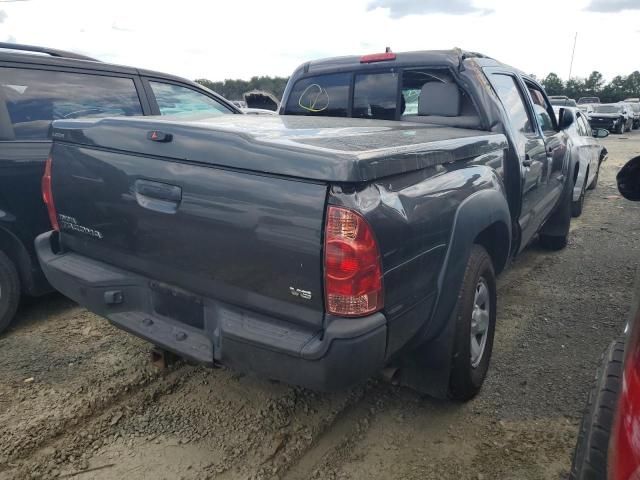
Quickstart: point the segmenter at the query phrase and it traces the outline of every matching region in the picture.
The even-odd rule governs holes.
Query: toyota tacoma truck
[[[514,69],[482,56],[456,50],[348,58],[306,64],[288,87],[284,115],[270,117],[222,116],[215,118],[118,118],[56,121],[53,127],[53,145],[41,186],[54,229],[36,238],[35,246],[46,278],[61,292],[125,330],[178,355],[207,364],[217,364],[318,390],[341,389],[388,367],[398,382],[434,396],[465,400],[477,394],[488,371],[496,320],[496,278],[512,258],[538,234],[541,244],[556,249],[566,246],[574,176],[564,133],[572,118],[562,114],[558,125],[550,103],[538,83]],[[361,82],[367,89],[366,99],[358,94]],[[367,118],[336,118],[326,113]]]

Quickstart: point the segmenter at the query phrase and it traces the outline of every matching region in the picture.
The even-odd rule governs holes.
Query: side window
[[[341,117],[346,117],[348,113],[349,94],[351,79],[351,73],[340,73],[304,78],[298,81],[292,89],[285,110],[285,114],[296,115],[311,115]]]
[[[395,120],[398,88],[398,73],[386,72],[388,73],[359,74],[355,76],[353,108],[353,117],[391,120]]]
[[[552,106],[548,104],[541,90],[532,83],[526,82],[528,90],[532,100],[537,120],[543,132],[552,135],[556,133],[555,124],[551,117],[555,118],[555,114],[553,112]]]
[[[189,116],[195,114],[202,114],[208,116],[217,116],[233,112],[219,102],[204,94],[183,86],[153,81],[149,81],[152,90],[159,108],[161,115],[182,115]]]
[[[142,115],[142,108],[133,79],[78,73],[59,72],[44,70],[9,68],[0,67],[0,140],[44,140],[48,138],[51,120],[85,117],[93,117]]]
[[[579,128],[581,135],[588,136],[592,136],[592,132],[591,128],[589,124],[586,120],[583,115],[579,114],[578,115],[577,119],[579,127]]]
[[[516,83],[515,78],[509,75],[501,74],[491,74],[491,82],[508,115],[510,121],[517,132],[523,135],[534,132],[521,92]]]

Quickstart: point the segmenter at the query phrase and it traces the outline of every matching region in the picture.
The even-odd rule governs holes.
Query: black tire
[[[599,177],[599,172],[601,165],[599,162],[594,178],[591,183],[588,187],[588,190],[592,190],[596,189]]]
[[[462,284],[452,318],[455,323],[455,329],[449,388],[449,398],[460,401],[467,401],[474,397],[480,390],[487,373],[491,356],[496,322],[496,308],[497,302],[495,273],[492,261],[486,250],[482,246],[474,245],[468,260]],[[476,290],[480,284],[482,278],[488,291],[489,307],[488,324],[484,348],[478,358],[478,364],[472,366],[471,343],[471,335],[472,317],[476,296]]]
[[[557,236],[545,235],[541,234],[539,237],[539,242],[541,247],[547,250],[555,251],[564,249],[568,243],[568,236]]]
[[[624,133],[626,128],[625,125],[624,121],[623,121],[619,123],[617,128],[616,129],[616,133],[621,134],[623,134]]]
[[[11,260],[0,250],[0,333],[4,331],[10,324],[14,316],[18,306],[20,298],[20,280],[15,266]]]
[[[580,427],[578,439],[571,467],[570,480],[594,480],[607,478],[607,459],[609,439],[622,380],[624,351],[624,341],[619,340],[612,343],[605,352],[596,377],[596,383],[589,396],[587,408]]]
[[[572,201],[571,209],[571,213],[572,217],[578,217],[582,214],[585,198],[585,194],[586,190],[584,184],[579,198],[577,201]],[[585,183],[587,179],[585,177]]]

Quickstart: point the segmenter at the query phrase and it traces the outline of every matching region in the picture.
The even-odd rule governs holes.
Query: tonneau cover
[[[53,123],[53,137],[55,141],[67,142],[126,152],[130,154],[159,157],[320,181],[339,182],[361,182],[445,163],[466,159],[507,148],[507,140],[502,134],[416,123],[344,118],[290,116],[262,117],[258,116],[227,115],[213,118],[129,117],[82,120],[59,120]],[[149,132],[156,130],[172,136],[170,142],[155,142],[148,139]]]

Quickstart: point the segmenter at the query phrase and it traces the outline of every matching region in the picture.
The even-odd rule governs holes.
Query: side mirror
[[[593,136],[593,137],[598,138],[603,138],[608,137],[610,133],[608,130],[601,128],[596,128],[592,130]]]
[[[564,108],[559,109],[559,127],[562,131],[568,128],[575,122],[575,117],[572,111]]]
[[[625,198],[632,201],[640,201],[640,156],[639,156],[632,159],[628,162],[625,165],[618,173],[616,179],[617,179],[618,189],[621,195]]]

